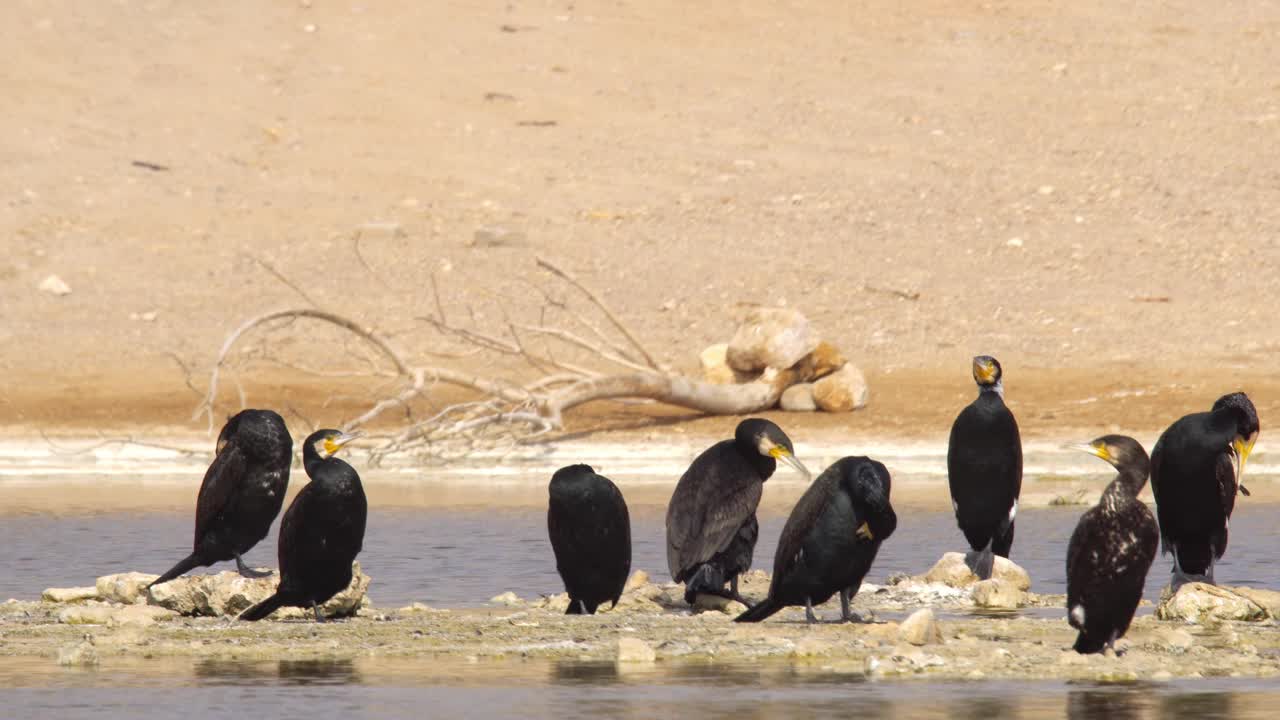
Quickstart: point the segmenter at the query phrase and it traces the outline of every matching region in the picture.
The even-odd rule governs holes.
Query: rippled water
[[[496,661],[461,667],[411,660],[285,660],[274,662],[166,661],[164,670],[144,661],[112,663],[111,669],[79,670],[0,659],[6,717],[104,718],[129,716],[206,718],[253,717],[307,718],[311,720],[414,717],[641,718],[692,716],[701,720],[796,717],[841,718],[1068,718],[1072,720],[1159,718],[1186,720],[1271,717],[1280,695],[1272,684],[1253,681],[1208,680],[1189,686],[1154,684],[1107,685],[1052,682],[865,682],[848,675],[790,666],[662,663],[658,666],[633,669],[606,663]]]
[[[1267,683],[1223,680],[1115,686],[1040,682],[863,682],[860,677],[788,664],[747,665],[660,663],[653,668],[621,669],[611,664],[536,661],[466,664],[416,659],[251,662],[113,659],[96,669],[59,668],[48,659],[0,658],[6,717],[305,717],[312,720],[422,716],[479,717],[519,715],[533,718],[658,717],[695,714],[699,720],[730,717],[993,718],[1245,718],[1274,716],[1280,690]],[[509,589],[526,598],[561,591],[545,529],[545,467],[519,472],[495,467],[492,477],[476,467],[464,479],[440,484],[425,476],[390,480],[369,472],[370,515],[362,565],[372,577],[371,597],[379,606],[394,607],[417,601],[442,606],[476,606]],[[141,480],[120,480],[130,464],[75,466],[11,455],[0,461],[0,597],[36,598],[44,587],[90,585],[98,575],[129,570],[161,572],[189,551],[194,495],[202,468],[195,460],[179,467],[158,466]],[[965,549],[946,501],[945,481],[932,471],[941,458],[934,448],[886,459],[894,475],[899,529],[885,544],[868,580],[882,584],[891,573],[923,573],[944,551]],[[664,505],[675,475],[643,458],[609,468],[628,496],[633,518],[633,566],[665,582]],[[1280,587],[1280,570],[1271,562],[1280,539],[1273,492],[1272,501],[1242,500],[1232,522],[1232,543],[1217,579],[1228,584]],[[1066,542],[1084,507],[1026,507],[1020,512],[1013,558],[1029,570],[1038,593],[1063,593]],[[1023,494],[1053,495],[1088,474],[1087,486],[1099,489],[1109,476],[1101,464],[1066,465],[1058,456],[1038,455]],[[799,479],[783,475],[767,487],[755,567],[768,569],[785,514],[804,487]],[[1154,601],[1168,578],[1169,559],[1159,557],[1148,579],[1146,597]],[[268,539],[249,554],[250,563],[274,566],[276,525]]]
[[[562,591],[547,538],[544,510],[529,507],[423,509],[371,508],[361,565],[374,580],[369,594],[381,606],[400,606],[415,600],[441,606],[479,605],[508,589],[525,598]],[[98,575],[133,570],[161,573],[188,551],[192,520],[186,512],[125,513],[61,516],[38,514],[5,517],[0,524],[0,598],[34,599],[44,587],[90,585]],[[949,511],[903,509],[896,533],[884,544],[867,582],[883,583],[891,573],[923,573],[945,550],[963,550],[964,542]],[[1065,593],[1065,547],[1083,507],[1024,509],[1019,515],[1013,557],[1031,573],[1035,592]],[[1217,571],[1218,582],[1269,587],[1280,586],[1280,568],[1274,564],[1275,548],[1280,547],[1280,525],[1274,522],[1276,505],[1242,504],[1232,519],[1232,545]],[[633,507],[633,568],[647,570],[657,580],[667,580],[662,507]],[[766,512],[761,520],[761,536],[754,567],[770,569],[775,545],[785,518],[778,512]],[[1146,598],[1155,600],[1168,579],[1169,559],[1158,557],[1148,578]],[[251,563],[274,566],[276,548],[274,534],[248,554]],[[232,569],[231,562],[215,569]]]

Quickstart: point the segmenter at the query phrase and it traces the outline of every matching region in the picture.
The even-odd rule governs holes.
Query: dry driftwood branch
[[[433,276],[431,284],[437,315],[419,318],[441,335],[473,351],[523,361],[539,375],[533,378],[507,378],[414,362],[382,334],[349,317],[316,308],[285,309],[264,313],[246,320],[226,337],[213,365],[207,392],[192,417],[206,416],[212,433],[221,375],[245,337],[256,331],[268,336],[296,329],[298,321],[313,320],[346,332],[352,354],[366,362],[366,369],[340,372],[391,381],[370,393],[368,409],[341,425],[348,430],[378,422],[372,461],[398,454],[430,455],[438,458],[459,456],[479,448],[518,444],[563,428],[566,412],[595,400],[655,401],[713,414],[746,414],[774,406],[783,390],[798,379],[793,371],[767,371],[755,382],[733,385],[717,385],[667,373],[602,300],[571,275],[543,258],[536,263],[583,296],[594,314],[604,318],[622,340],[616,340],[568,302],[552,302],[550,293],[542,292],[546,301],[534,323],[505,319],[499,333],[476,327],[462,327],[448,320]],[[241,349],[236,358],[252,358],[311,372],[335,373],[281,360],[260,346]],[[432,402],[432,393],[444,384],[466,389],[476,397],[441,407]],[[610,374],[585,365],[577,359],[586,357],[621,370]],[[561,325],[566,319],[589,329],[594,337],[584,336]]]

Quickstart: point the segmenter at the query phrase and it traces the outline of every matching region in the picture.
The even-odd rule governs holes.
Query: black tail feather
[[[167,582],[183,574],[196,567],[207,564],[195,552],[184,559],[180,561],[174,566],[148,585],[148,589],[155,585]]]
[[[753,606],[735,618],[734,622],[760,622],[771,616],[783,608],[783,606],[773,601],[771,597],[766,599]]]
[[[255,621],[263,619],[285,604],[284,598],[277,592],[263,601],[245,610],[237,619],[247,621]]]

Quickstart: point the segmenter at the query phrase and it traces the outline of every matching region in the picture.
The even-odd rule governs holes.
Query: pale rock
[[[1166,590],[1156,610],[1156,617],[1162,620],[1181,620],[1191,623],[1217,622],[1227,620],[1252,621],[1264,619],[1267,615],[1266,610],[1253,601],[1226,588],[1195,582],[1183,584],[1171,597]]]
[[[135,572],[129,572],[99,577],[96,582],[96,588],[97,594],[106,600],[123,604],[133,604],[139,602],[145,602],[147,585],[159,577],[158,575]]]
[[[524,232],[500,226],[484,226],[475,230],[468,245],[472,247],[483,248],[500,247],[520,244],[524,242],[527,236]]]
[[[947,552],[925,575],[915,578],[918,582],[937,583],[956,588],[964,588],[980,581],[965,562],[965,555],[957,552]],[[1029,590],[1031,582],[1028,573],[1015,563],[997,555],[994,559],[992,579],[999,579],[1012,583],[1015,588],[1021,591]]]
[[[739,371],[751,373],[761,371],[768,367],[780,369],[790,368],[818,347],[818,339],[805,316],[796,310],[775,308],[758,308],[751,311],[736,331],[727,348],[726,359],[729,367]]]
[[[147,592],[148,603],[168,609],[182,615],[222,616],[235,615],[274,594],[279,582],[279,575],[262,578],[245,578],[234,572],[227,571],[212,575],[183,576],[150,588]],[[328,618],[352,616],[363,606],[371,579],[362,572],[358,562],[353,562],[353,579],[348,587],[320,606],[321,614]],[[282,608],[271,615],[275,618],[305,618],[313,615],[310,608]]]
[[[899,628],[899,636],[902,641],[917,646],[933,643],[942,643],[941,631],[936,622],[934,614],[930,608],[923,608],[914,612],[902,622]]]
[[[814,637],[807,637],[797,641],[791,651],[790,655],[797,658],[810,657],[819,657],[831,655],[835,649],[834,643]]]
[[[699,356],[703,380],[709,383],[719,385],[730,385],[751,382],[759,373],[745,373],[737,371],[730,367],[727,362],[727,356],[728,344],[721,343],[707,347]]]
[[[826,377],[846,365],[847,360],[833,344],[822,340],[813,351],[802,358],[792,369],[796,376],[798,382],[811,382]]]
[[[100,604],[93,604],[89,605],[79,605],[66,608],[59,612],[58,619],[59,623],[76,625],[85,624],[106,624],[114,612],[112,607]]]
[[[98,653],[91,638],[85,638],[82,642],[63,645],[58,651],[57,662],[59,666],[96,666],[99,662]]]
[[[1154,644],[1164,648],[1179,651],[1186,651],[1195,645],[1195,639],[1193,635],[1185,629],[1179,628],[1158,629],[1154,634]]]
[[[644,641],[634,637],[620,637],[617,643],[617,663],[639,663],[650,664],[656,660],[655,650]]]
[[[695,597],[693,608],[699,611],[715,611],[735,616],[747,610],[746,606],[741,603],[731,599],[716,595],[705,593],[698,593]]]
[[[162,607],[143,605],[129,605],[123,608],[114,611],[108,620],[107,625],[113,627],[121,627],[126,626],[145,627],[153,625],[158,621],[171,619],[178,616],[176,612]]]
[[[624,584],[623,591],[625,593],[633,591],[645,585],[649,582],[649,577],[646,571],[642,570],[635,570]]]
[[[779,401],[779,406],[782,410],[792,412],[812,412],[818,409],[814,397],[814,385],[810,383],[800,383],[788,387],[782,394]]]
[[[38,287],[40,291],[52,294],[58,296],[64,296],[70,294],[72,291],[68,284],[56,275],[49,275],[42,280]]]
[[[992,577],[992,579],[977,582],[972,586],[971,596],[976,606],[981,608],[1014,610],[1020,606],[1023,596],[1023,592],[1019,590],[1009,581]]]
[[[42,596],[43,601],[54,603],[74,603],[99,599],[97,587],[73,587],[71,588],[49,588],[43,591]]]
[[[1280,619],[1280,592],[1272,590],[1250,588],[1246,587],[1233,587],[1229,589],[1234,593],[1251,601],[1264,609],[1269,617]]]
[[[866,407],[869,392],[865,377],[859,369],[850,363],[847,363],[838,370],[814,383],[813,394],[816,405],[822,410],[828,412],[848,412]]]
[[[521,599],[512,591],[507,591],[491,598],[489,602],[493,604],[497,604],[507,606],[516,606],[522,603]]]

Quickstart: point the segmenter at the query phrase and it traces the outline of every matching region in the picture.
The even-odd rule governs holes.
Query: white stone
[[[58,296],[64,296],[70,294],[72,291],[68,284],[56,275],[49,275],[42,280],[38,286],[38,290]]]
[[[846,363],[837,371],[815,382],[813,386],[813,397],[817,407],[826,412],[848,412],[865,407],[868,401],[869,391],[864,375],[859,369],[850,363]]]
[[[923,608],[914,612],[903,621],[899,628],[899,636],[902,641],[916,646],[942,642],[942,637],[940,629],[937,624],[932,610],[928,608]]]
[[[617,643],[617,663],[653,663],[656,659],[655,650],[644,641],[634,637],[620,637]]]
[[[71,588],[49,588],[43,591],[42,600],[55,603],[73,603],[99,599],[97,587],[73,587]]]
[[[726,360],[730,367],[741,372],[754,373],[769,367],[780,369],[790,368],[818,347],[818,339],[804,315],[795,310],[775,308],[759,308],[752,311],[738,328],[727,347]]]
[[[814,386],[810,383],[798,383],[787,388],[782,394],[779,401],[779,406],[782,410],[792,412],[814,412],[818,407],[814,398]]]
[[[975,605],[981,608],[1014,610],[1020,606],[1024,594],[1010,581],[992,577],[994,578],[977,582],[972,586],[971,595]]]

